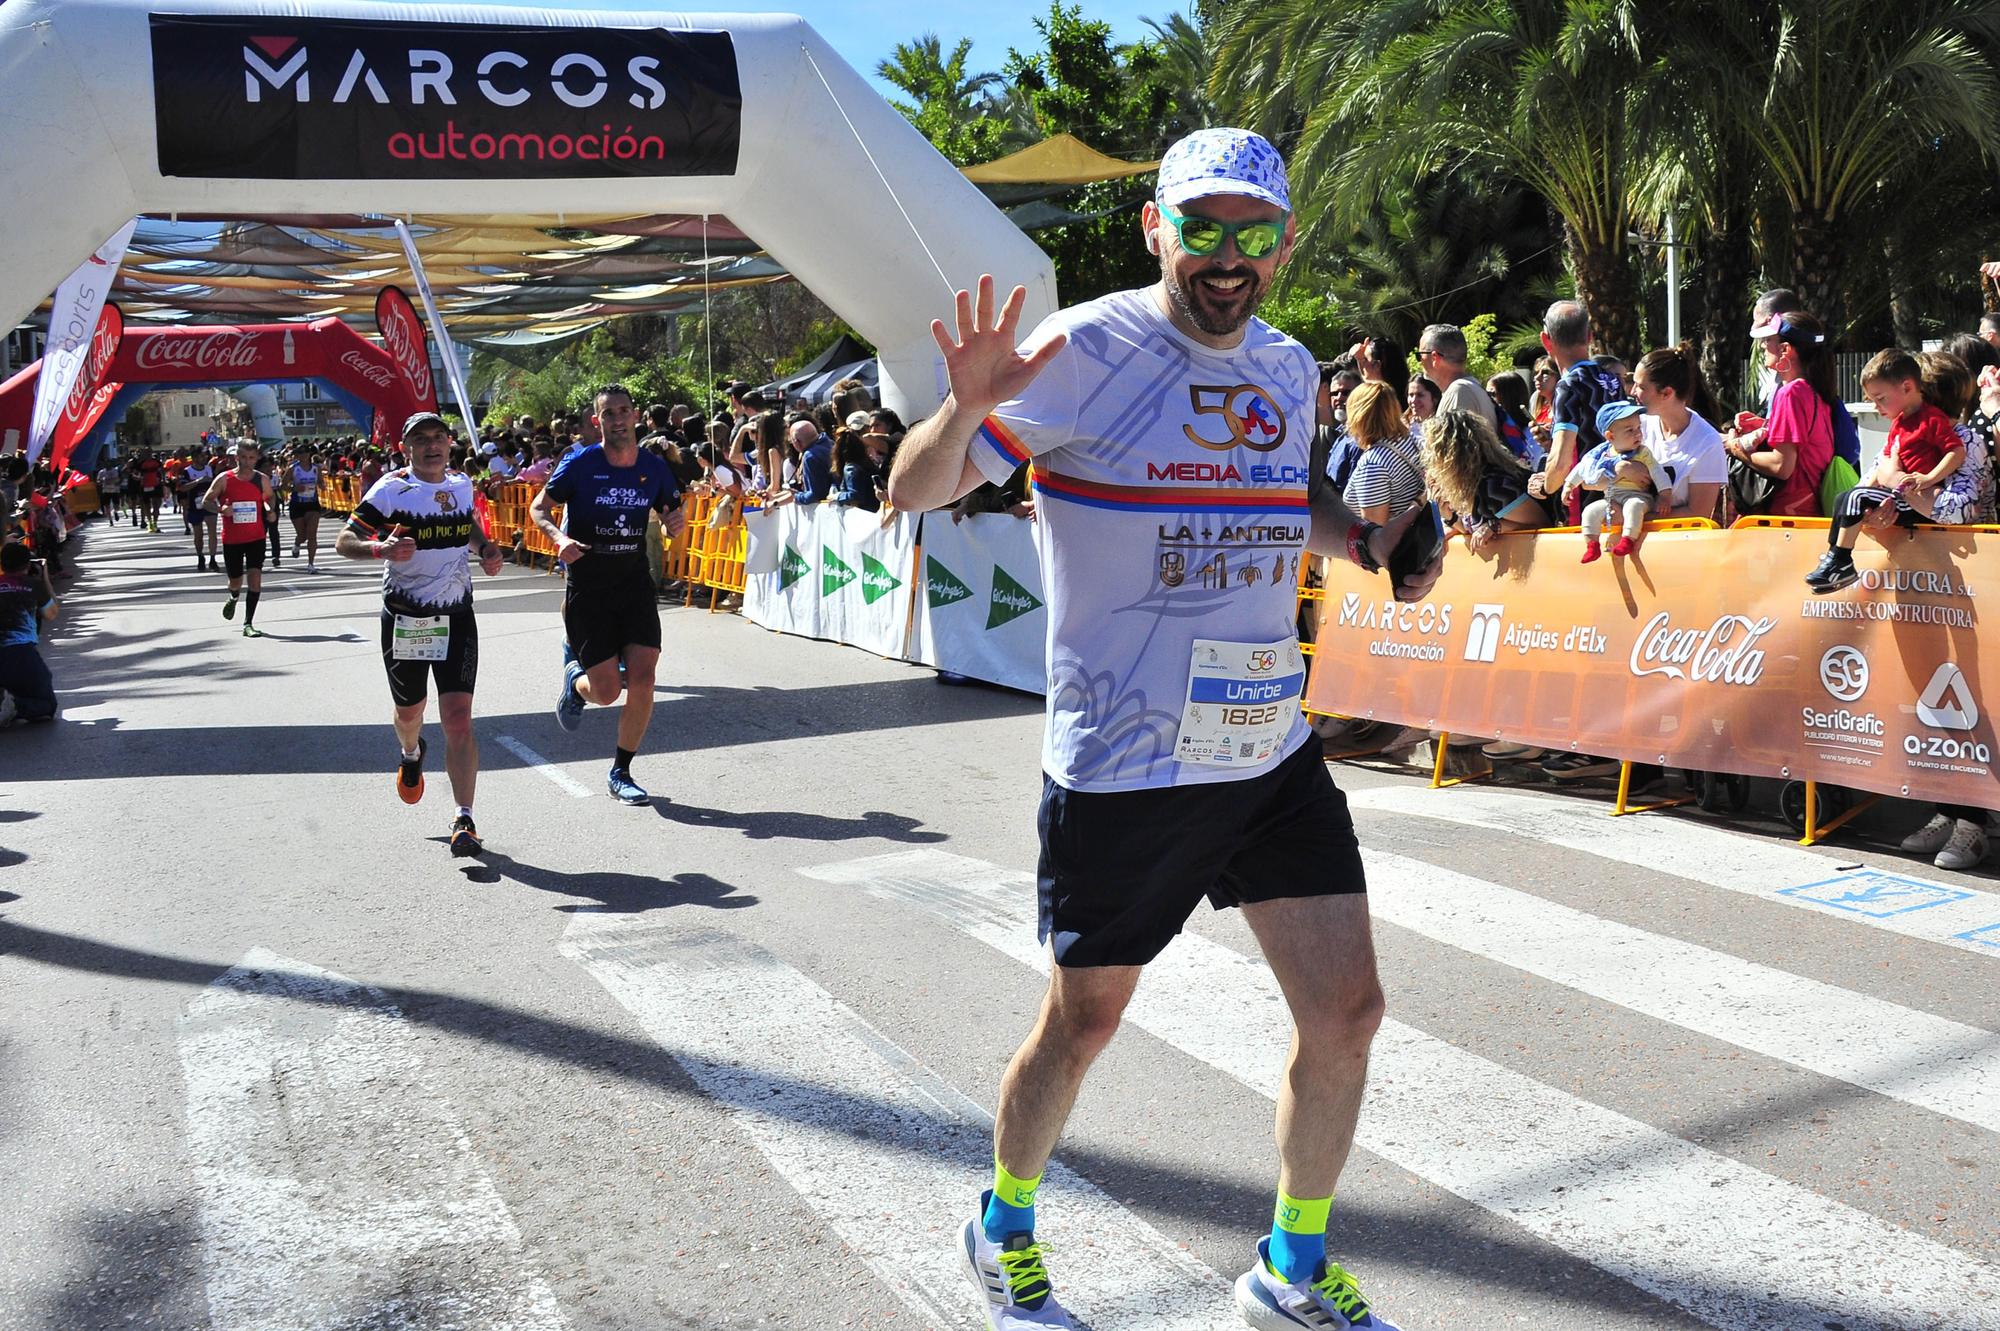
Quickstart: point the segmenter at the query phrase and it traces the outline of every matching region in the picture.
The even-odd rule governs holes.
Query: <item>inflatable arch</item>
[[[153,389],[306,381],[320,384],[380,441],[388,439],[410,412],[437,409],[435,382],[427,363],[406,364],[335,317],[303,324],[127,329],[101,369],[93,363],[84,373],[95,375],[71,393],[78,420],[59,424],[51,450],[55,463],[90,469],[106,437],[132,403]],[[27,432],[41,363],[36,362],[0,385],[0,438]],[[415,358],[426,355],[420,335],[412,346]]]
[[[928,323],[951,318],[951,292],[986,272],[1029,289],[1024,328],[1055,308],[1051,262],[797,16],[711,15],[494,4],[381,3],[376,0],[178,0],[168,15],[139,0],[10,0],[0,8],[0,181],[0,328],[12,327],[120,225],[137,214],[395,213],[628,215],[670,212],[726,215],[879,349],[883,399],[912,415],[927,414],[943,398],[943,370]]]

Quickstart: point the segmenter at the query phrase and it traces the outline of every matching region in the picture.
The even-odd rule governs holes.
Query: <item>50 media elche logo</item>
[[[1182,427],[1187,439],[1204,449],[1221,452],[1243,447],[1259,452],[1272,452],[1281,446],[1287,438],[1287,418],[1272,392],[1260,386],[1246,383],[1229,386],[1189,385],[1190,404],[1204,429],[1198,430],[1193,422]]]

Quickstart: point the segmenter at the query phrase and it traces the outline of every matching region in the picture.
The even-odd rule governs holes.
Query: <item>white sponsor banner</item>
[[[91,344],[103,309],[136,226],[137,218],[129,221],[57,287],[52,303],[46,345],[37,382],[26,456],[31,464],[38,459],[52,436],[61,411],[90,352]]]
[[[763,520],[776,545],[776,571],[746,578],[745,616],[754,623],[780,631],[849,644],[890,658],[904,658],[910,617],[916,519],[900,514],[884,529],[877,514],[827,502],[811,505],[787,505]]]
[[[959,674],[1038,694],[1046,692],[1047,613],[1032,523],[1006,514],[978,514],[955,523],[943,512],[930,514],[924,528],[919,577],[924,594],[918,605],[917,630],[912,639],[912,659]]]

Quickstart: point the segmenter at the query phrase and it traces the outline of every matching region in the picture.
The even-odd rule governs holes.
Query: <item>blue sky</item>
[[[769,0],[763,3],[708,2],[695,7],[705,12],[795,12],[807,20],[832,46],[886,94],[889,88],[873,78],[874,67],[897,44],[936,31],[947,53],[959,38],[972,38],[970,60],[973,71],[1000,71],[1010,46],[1030,51],[1041,46],[1032,20],[1047,13],[1047,0],[840,0]],[[1150,35],[1143,18],[1162,18],[1186,8],[1185,0],[1081,0],[1084,18],[1110,23],[1116,42],[1136,41]]]

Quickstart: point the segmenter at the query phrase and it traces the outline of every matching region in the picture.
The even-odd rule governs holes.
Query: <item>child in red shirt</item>
[[[1914,527],[1923,515],[1907,501],[1913,490],[1935,492],[1963,463],[1966,451],[1949,416],[1924,400],[1921,367],[1913,355],[1897,348],[1880,352],[1862,369],[1861,387],[1879,414],[1891,421],[1889,444],[1866,483],[1852,488],[1841,502],[1829,528],[1829,551],[1805,580],[1814,594],[1825,594],[1843,589],[1859,579],[1852,557],[1863,517],[1884,504],[1895,504],[1897,526]]]

